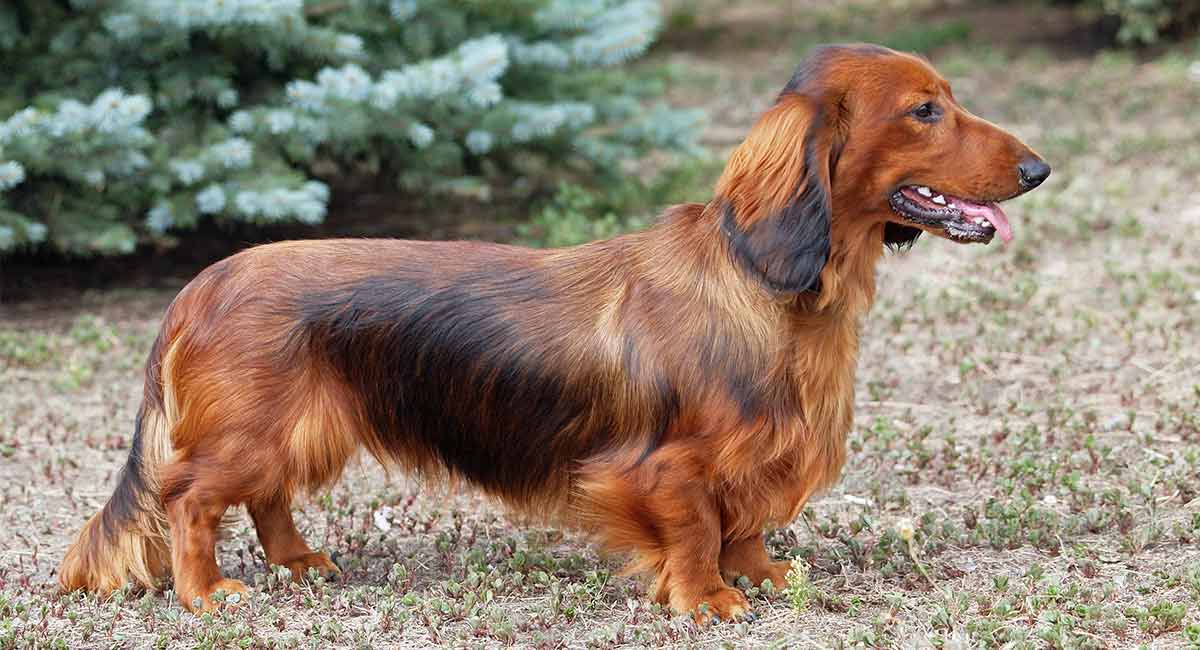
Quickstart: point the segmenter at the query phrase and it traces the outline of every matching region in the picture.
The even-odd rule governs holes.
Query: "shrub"
[[[666,207],[688,201],[707,200],[711,193],[710,189],[722,169],[724,161],[707,157],[693,157],[682,163],[661,170],[648,178],[630,175],[596,189],[573,183],[561,183],[555,196],[516,230],[521,242],[531,245],[550,247],[570,246],[598,239],[606,239],[622,233],[647,227]]]
[[[346,175],[378,175],[409,191],[464,194],[484,199],[500,180],[560,176],[565,172],[603,178],[651,148],[691,152],[699,114],[643,105],[662,89],[660,79],[620,67],[649,47],[660,25],[657,4],[649,0],[356,0],[305,3],[301,0],[20,0],[0,6],[0,54],[9,65],[0,112],[0,253],[42,243],[72,254],[130,253],[139,242],[166,242],[201,220],[317,223],[324,218],[331,189],[325,182]]]
[[[1156,42],[1165,35],[1182,33],[1200,28],[1200,4],[1193,0],[1064,0],[1064,3],[1079,6],[1094,14],[1105,17],[1115,22],[1117,41],[1127,45],[1150,44]]]

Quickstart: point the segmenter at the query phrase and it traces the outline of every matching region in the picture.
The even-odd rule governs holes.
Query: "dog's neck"
[[[815,299],[809,299],[805,307],[812,311],[834,310],[842,316],[857,320],[868,312],[874,301],[876,286],[876,268],[883,251],[882,238],[884,224],[864,223],[855,223],[850,219],[834,217],[831,229],[831,247],[829,260],[821,273],[821,291]]]
[[[796,317],[819,316],[826,319],[848,319],[856,322],[868,312],[874,301],[876,285],[876,268],[883,252],[883,224],[870,222],[855,223],[852,217],[844,218],[835,217],[831,226],[829,259],[820,273],[820,289],[785,295],[774,292],[743,271],[734,269],[738,265],[729,261],[734,257],[727,234],[721,228],[723,204],[718,200],[705,204],[686,204],[669,209],[659,224],[675,234],[672,238],[684,255],[668,264],[676,265],[695,261],[708,269],[708,273],[695,269],[699,274],[717,276],[728,275],[720,271],[728,269],[736,279],[726,277],[722,282],[740,285],[747,294],[761,294]]]

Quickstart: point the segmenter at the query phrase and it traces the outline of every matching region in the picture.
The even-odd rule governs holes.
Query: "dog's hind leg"
[[[313,551],[306,543],[296,528],[289,505],[286,500],[277,498],[263,503],[252,503],[247,506],[256,528],[257,533],[264,550],[268,564],[284,566],[290,570],[292,579],[300,580],[306,577],[309,569],[316,569],[319,575],[332,579],[340,576],[340,570],[326,553]]]
[[[171,540],[171,561],[176,593],[182,606],[192,610],[211,611],[219,605],[212,597],[217,591],[224,591],[226,595],[245,594],[247,589],[241,581],[223,578],[216,563],[215,548],[223,515],[232,503],[227,497],[222,472],[205,470],[204,464],[193,460],[177,460],[164,467],[164,499]]]

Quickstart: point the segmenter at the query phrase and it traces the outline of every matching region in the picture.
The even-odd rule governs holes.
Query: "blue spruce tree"
[[[318,223],[325,218],[331,189],[313,176],[314,163],[331,163],[344,173],[381,173],[405,190],[488,196],[489,180],[525,174],[531,159],[607,175],[650,149],[691,152],[698,114],[644,105],[659,89],[654,82],[620,68],[649,47],[661,23],[657,4],[643,0],[352,0],[306,3],[299,0],[18,0],[0,6],[0,53],[14,73],[0,98],[0,253],[43,244],[71,254],[124,254],[145,242],[169,242],[201,220]]]

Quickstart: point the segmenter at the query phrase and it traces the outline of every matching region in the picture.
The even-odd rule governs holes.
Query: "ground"
[[[664,46],[647,63],[673,69],[672,101],[708,107],[713,120],[704,138],[719,158],[735,143],[811,42],[865,38],[926,50],[968,108],[1016,132],[1055,166],[1044,188],[1007,206],[1017,234],[1012,245],[964,246],[924,238],[909,252],[888,256],[879,269],[879,301],[863,328],[856,419],[843,480],[769,540],[773,554],[797,557],[801,571],[786,595],[750,591],[758,621],[699,628],[648,605],[640,579],[619,575],[622,558],[602,556],[578,534],[508,519],[502,508],[471,491],[428,488],[363,460],[335,488],[304,505],[301,532],[345,567],[344,582],[292,585],[267,569],[246,516],[234,526],[219,555],[224,572],[257,588],[240,608],[214,616],[186,614],[167,593],[119,592],[109,600],[55,594],[53,571],[74,533],[107,497],[126,454],[140,391],[141,367],[170,290],[64,294],[0,307],[0,647],[418,647],[422,646],[621,647],[667,646],[890,647],[1178,647],[1200,642],[1200,257],[1194,252],[1200,231],[1200,56],[1194,47],[1136,55],[1064,49],[1059,14],[923,7],[928,3],[737,3],[706,2],[700,10],[676,12]]]

